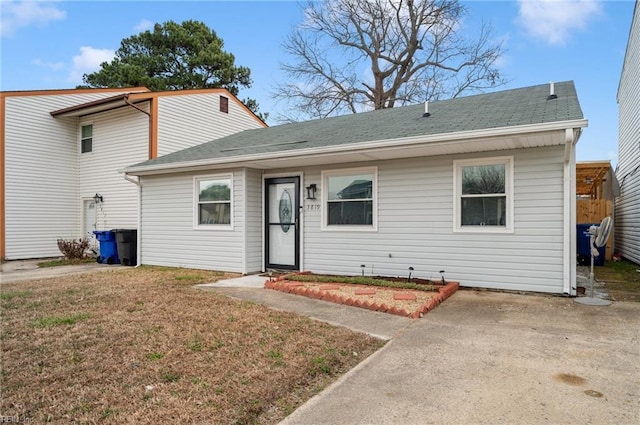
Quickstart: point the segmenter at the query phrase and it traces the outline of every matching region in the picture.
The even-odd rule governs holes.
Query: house
[[[617,95],[619,111],[618,163],[616,173],[620,186],[620,194],[615,203],[615,248],[623,257],[640,265],[640,100],[640,4],[636,2]]]
[[[138,256],[143,264],[222,270],[248,274],[272,269],[307,270],[320,273],[406,276],[412,266],[414,276],[439,278],[439,270],[445,270],[445,277],[473,287],[576,294],[576,235],[575,146],[586,123],[572,82],[568,81],[416,105],[249,130],[127,167],[122,172],[139,179],[140,203]]]
[[[4,92],[0,93],[0,159],[3,165],[0,175],[0,259],[41,258],[59,256],[56,240],[80,237],[97,229],[136,228],[138,211],[138,192],[136,186],[125,180],[118,170],[130,164],[150,159],[250,128],[262,128],[266,125],[225,89],[194,90],[150,93],[148,89],[142,87],[121,89],[86,89]]]

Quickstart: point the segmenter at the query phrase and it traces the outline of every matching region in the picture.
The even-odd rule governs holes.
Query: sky
[[[258,101],[261,110],[275,117],[282,106],[275,102],[272,95],[275,84],[287,80],[280,68],[288,60],[281,47],[287,35],[304,18],[302,6],[298,1],[116,1],[40,1],[0,0],[0,90],[7,91],[73,88],[82,83],[82,74],[98,71],[100,63],[111,60],[123,39],[152,28],[153,24],[174,21],[196,20],[204,22],[224,40],[224,49],[236,57],[236,65],[250,68],[253,86],[240,91],[239,98],[252,98]],[[589,122],[577,146],[577,161],[611,160],[615,168],[617,161],[618,111],[616,96],[634,8],[634,0],[529,0],[491,1],[461,1],[468,8],[468,15],[459,26],[463,34],[473,38],[482,23],[492,24],[495,41],[502,41],[505,52],[497,64],[508,84],[494,90],[500,90],[568,80],[574,80],[584,115]],[[268,119],[270,125],[278,124]]]

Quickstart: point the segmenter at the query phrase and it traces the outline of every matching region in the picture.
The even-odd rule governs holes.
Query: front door
[[[300,177],[286,177],[284,178],[265,179],[265,226],[265,260],[266,268],[294,270],[299,270],[299,212],[300,202],[299,191]]]
[[[86,237],[93,238],[94,236],[93,231],[96,230],[96,206],[94,200],[85,199],[83,202],[84,217],[83,221],[84,227],[84,236]]]

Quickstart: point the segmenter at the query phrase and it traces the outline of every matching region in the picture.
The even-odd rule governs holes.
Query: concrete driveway
[[[640,304],[619,302],[607,307],[582,306],[567,298],[461,290],[431,312],[400,330],[387,345],[323,392],[292,413],[282,424],[590,424],[640,424]]]

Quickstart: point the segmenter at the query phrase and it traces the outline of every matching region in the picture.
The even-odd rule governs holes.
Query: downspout
[[[141,216],[142,198],[142,194],[140,178],[139,176],[137,179],[132,179],[129,175],[125,173],[124,178],[125,180],[137,185],[138,189],[137,221],[136,244],[136,256],[137,260],[134,268],[140,267],[141,263]]]
[[[564,171],[564,197],[563,226],[564,230],[563,235],[563,293],[571,296],[575,296],[577,292],[576,274],[577,270],[576,249],[576,192],[575,181],[576,179],[575,148],[580,132],[579,128],[575,130],[570,128],[565,130]]]

